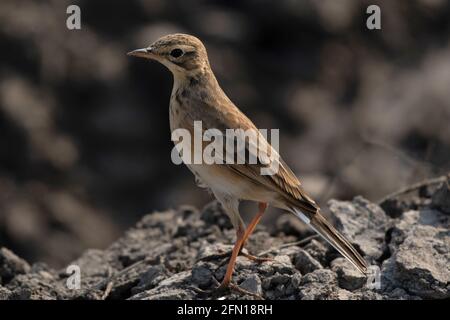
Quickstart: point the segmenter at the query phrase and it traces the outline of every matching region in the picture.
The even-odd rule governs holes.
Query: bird
[[[278,169],[275,173],[262,175],[260,170],[268,163],[246,161],[242,163],[185,163],[201,186],[206,187],[220,203],[231,221],[236,233],[236,239],[224,277],[218,289],[224,289],[230,286],[237,257],[241,254],[244,245],[265,212],[269,205],[289,212],[304,222],[323,238],[363,274],[367,274],[368,264],[351,243],[325,218],[316,202],[306,193],[300,181],[282,158],[278,156],[273,159]],[[254,123],[229,99],[220,86],[211,68],[206,48],[199,38],[187,34],[177,33],[163,36],[148,46],[128,52],[127,55],[156,61],[167,67],[173,75],[173,86],[170,98],[169,111],[170,129],[172,133],[179,128],[194,132],[194,122],[201,121],[204,130],[217,129],[222,132],[228,129],[258,130]],[[239,204],[243,199],[258,203],[258,211],[246,227],[239,211]],[[279,154],[265,138],[258,136],[264,147],[274,154]],[[250,154],[256,152],[246,144],[245,148]]]

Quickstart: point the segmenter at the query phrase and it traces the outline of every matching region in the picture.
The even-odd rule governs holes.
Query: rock
[[[174,289],[170,288],[164,291],[158,290],[151,290],[138,295],[132,296],[129,300],[186,300],[193,299],[194,295],[191,291],[186,290],[182,289]]]
[[[356,291],[352,292],[345,290],[345,292],[347,296],[340,295],[339,299],[342,300],[378,300],[391,299],[391,298],[378,292],[367,289],[361,289]],[[337,292],[341,293],[341,289]]]
[[[264,274],[271,275],[275,273],[284,274],[292,274],[296,272],[295,268],[290,259],[289,256],[285,255],[278,255],[280,256],[275,256],[273,261],[264,262],[258,266],[257,267],[258,271]]]
[[[156,286],[163,280],[167,278],[168,272],[166,268],[162,265],[155,265],[157,266],[152,266],[144,273],[140,276],[138,285],[130,290],[133,295],[138,293],[152,288]]]
[[[27,262],[16,255],[11,251],[6,248],[2,247],[0,250],[0,284],[6,284],[17,275],[26,273],[30,270],[30,266]]]
[[[390,216],[392,218],[398,218],[404,211],[408,209],[408,204],[403,201],[396,198],[391,198],[393,199],[387,199],[380,204],[380,206],[386,214]]]
[[[206,223],[210,225],[214,225],[218,226],[222,229],[231,229],[232,225],[227,215],[223,210],[221,204],[217,201],[213,201],[205,206],[202,211],[200,218]]]
[[[321,264],[315,259],[306,251],[302,249],[301,248],[295,257],[294,256],[294,261],[295,267],[299,270],[300,270],[303,275],[315,271],[313,270],[321,269],[323,268]]]
[[[293,276],[294,275],[286,274],[275,273],[275,274],[271,276],[264,279],[262,286],[265,290],[265,294],[266,298],[271,299],[275,299],[286,298],[286,296],[292,292],[291,288],[288,289],[291,283]]]
[[[207,259],[215,256],[223,254],[228,252],[231,254],[233,247],[232,245],[228,245],[221,243],[203,243],[198,251],[198,253],[196,259],[199,260]]]
[[[395,288],[395,289],[388,293],[388,295],[389,299],[404,300],[420,300],[420,297],[414,296],[409,295],[404,289],[400,288]]]
[[[11,297],[12,293],[10,290],[0,285],[0,300],[7,300]]]
[[[332,297],[337,300],[353,300],[354,298],[354,294],[351,294],[353,293],[349,291],[344,289],[340,289],[338,290],[332,294]]]
[[[419,211],[415,210],[409,210],[403,213],[400,219],[396,221],[391,231],[390,236],[391,239],[389,243],[389,247],[392,252],[396,251],[400,244],[404,243],[403,242],[413,229],[418,225],[426,225],[440,228],[449,229],[450,225],[450,219],[446,215],[442,214],[438,211],[431,209],[423,209]]]
[[[54,300],[69,296],[69,290],[65,282],[58,281],[59,279],[54,270],[49,269],[45,264],[39,263],[33,265],[27,273],[17,275],[7,284],[6,288],[10,290],[11,292],[9,299],[18,300]]]
[[[107,276],[111,268],[107,260],[107,255],[103,251],[95,249],[87,249],[81,257],[69,264],[73,266],[79,267],[83,275],[81,278],[81,287],[88,287],[94,285],[99,282]],[[70,276],[66,273],[66,269],[60,273],[62,277],[66,277]]]
[[[299,288],[300,288],[300,284],[302,279],[302,275],[298,272],[293,274],[287,286],[286,287],[285,293],[289,296],[294,295],[293,299],[294,297],[295,299],[295,295],[298,294]]]
[[[158,286],[152,289],[133,295],[128,299],[133,300],[152,300],[175,299],[193,299],[195,296],[194,292],[185,287],[191,277],[191,271],[185,271],[175,274],[170,277],[165,279],[158,284]]]
[[[286,235],[292,235],[296,236],[301,239],[313,233],[311,229],[307,225],[301,221],[296,217],[292,215],[281,215],[276,221],[275,228],[277,232],[281,232]]]
[[[404,289],[413,294],[423,298],[440,299],[450,297],[450,231],[429,226],[423,225],[418,225],[408,232],[402,242],[391,257],[382,264],[382,283],[386,281],[385,288],[394,287],[399,287]]]
[[[432,205],[437,208],[441,210],[443,213],[450,214],[450,177],[449,177],[446,182],[443,183],[433,195],[432,198]]]
[[[248,291],[258,295],[262,295],[261,279],[256,275],[254,274],[252,275],[251,275],[245,280],[240,284],[240,287]]]
[[[213,273],[211,270],[211,265],[205,262],[201,262],[193,266],[192,273],[192,277],[191,279],[194,284],[198,285],[198,287],[204,289],[210,286],[212,282],[212,279]]]
[[[303,249],[309,253],[312,257],[318,261],[323,265],[327,265],[327,255],[328,249],[323,243],[318,241],[314,239],[313,239],[306,245],[305,245]]]
[[[318,300],[330,299],[332,294],[337,291],[337,276],[333,271],[325,269],[318,269],[302,277],[300,290],[299,291],[299,298],[303,300],[313,300],[320,299]]]
[[[431,188],[427,200],[405,201],[398,204],[401,214],[394,219],[385,215],[379,207],[360,197],[356,197],[352,202],[330,201],[331,207],[337,218],[339,227],[366,255],[367,260],[381,264],[381,289],[371,290],[365,284],[366,280],[351,264],[322,242],[314,239],[302,247],[290,245],[276,249],[281,245],[293,241],[293,236],[271,235],[262,228],[257,228],[247,244],[253,254],[268,250],[273,261],[257,263],[242,255],[238,256],[232,280],[245,289],[268,299],[409,299],[449,298],[450,217],[429,200],[434,196]],[[222,208],[215,203],[205,207],[206,213],[188,207],[145,215],[138,224],[105,250],[88,250],[70,265],[79,266],[81,273],[81,289],[75,290],[69,289],[66,284],[69,276],[66,272],[66,268],[56,271],[41,263],[29,265],[5,248],[0,251],[2,282],[0,286],[0,299],[102,299],[108,284],[113,285],[106,298],[111,299],[151,300],[156,299],[208,299],[212,297],[206,292],[215,287],[214,277],[220,282],[225,274],[235,232],[224,225],[218,227],[213,223],[221,223]],[[223,293],[224,299],[250,299],[255,297],[232,291]]]
[[[331,264],[331,269],[337,274],[338,278],[339,286],[342,288],[352,291],[362,287],[367,281],[366,276],[362,274],[357,270],[353,266],[353,265],[344,258],[338,258],[333,260]]]
[[[342,201],[330,200],[329,205],[330,209],[336,217],[337,221],[337,228],[348,238],[362,250],[364,254],[369,256],[372,259],[379,259],[382,255],[385,249],[385,237],[387,229],[390,228],[391,220],[378,205],[372,203],[360,196],[354,198],[352,202]]]

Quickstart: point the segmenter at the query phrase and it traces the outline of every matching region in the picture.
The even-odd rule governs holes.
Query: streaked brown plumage
[[[354,248],[320,213],[319,207],[304,191],[299,180],[280,157],[273,161],[278,161],[279,169],[275,175],[261,175],[260,170],[264,165],[260,162],[253,164],[248,163],[242,164],[186,164],[203,186],[208,187],[222,204],[236,229],[237,239],[227,271],[221,286],[226,287],[230,282],[235,260],[243,245],[264,212],[267,204],[289,211],[307,223],[353,264],[362,274],[367,272],[367,264]],[[184,128],[193,133],[195,121],[202,120],[203,130],[215,128],[222,131],[229,129],[257,130],[256,126],[232,102],[221,89],[210,67],[205,47],[199,39],[189,35],[175,34],[163,37],[144,49],[138,49],[128,54],[156,60],[168,67],[174,76],[174,84],[170,101],[170,126],[172,131],[178,128]],[[257,201],[260,205],[260,210],[247,229],[239,214],[238,207],[240,200]],[[272,152],[276,152],[264,138],[261,139],[263,148],[267,146]],[[250,147],[246,151],[251,152]]]

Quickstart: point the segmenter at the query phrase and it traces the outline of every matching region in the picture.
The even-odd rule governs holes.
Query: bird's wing
[[[317,212],[318,208],[315,202],[302,190],[301,183],[288,166],[262,135],[258,136],[258,148],[251,147],[246,139],[246,154],[249,155],[245,160],[245,164],[226,164],[230,169],[246,178],[250,179],[254,182],[261,185],[270,190],[277,192],[293,206],[299,207],[303,211],[310,216],[309,218]],[[196,101],[196,107],[191,110],[190,116],[191,120],[202,120],[204,130],[213,128],[218,129],[223,132],[227,129],[241,129],[246,130],[251,129],[259,132],[253,122],[228,100],[223,102],[212,105],[204,101]],[[258,160],[256,164],[249,163],[250,155],[260,160],[259,155],[254,153],[264,147],[269,155],[273,153],[277,155],[271,158],[269,165]],[[270,167],[279,168],[273,175],[261,175],[261,169]],[[235,160],[237,155],[232,155]],[[235,152],[235,147],[232,151]]]
[[[232,170],[238,174],[270,190],[275,191],[285,199],[294,214],[310,226],[354,265],[358,270],[364,274],[367,272],[367,263],[361,255],[345,237],[339,232],[322,216],[316,203],[302,190],[300,182],[284,161],[279,157],[274,157],[272,161],[277,161],[278,171],[272,175],[262,175],[260,170],[264,168],[264,164],[260,162],[254,164],[246,162],[243,164],[225,164]],[[222,132],[227,129],[241,129],[246,130],[250,129],[257,130],[255,125],[238,109],[230,101],[225,107],[218,105],[212,106],[206,103],[202,105],[201,117],[196,117],[201,114],[190,114],[191,119],[202,120],[204,129],[210,129],[214,128],[218,129]],[[257,141],[271,148],[271,152],[276,152],[265,139]],[[246,151],[250,155],[254,149],[247,145]]]

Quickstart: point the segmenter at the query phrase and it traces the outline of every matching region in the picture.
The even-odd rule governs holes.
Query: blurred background
[[[306,190],[323,205],[331,198],[349,199],[359,194],[374,201],[403,186],[448,172],[450,168],[450,3],[445,0],[362,1],[358,0],[200,1],[129,0],[125,1],[63,1],[1,0],[0,6],[0,246],[6,246],[31,261],[44,261],[55,267],[61,267],[89,247],[104,248],[146,213],[189,204],[202,207],[212,198],[196,186],[190,172],[185,167],[173,165],[170,156],[171,144],[168,120],[168,106],[173,77],[162,65],[125,56],[127,51],[146,46],[162,35],[175,32],[191,33],[202,39],[208,50],[212,66],[222,87],[232,100],[261,128],[280,128],[280,149],[286,161],[303,180]],[[380,5],[382,30],[369,31],[366,27],[366,7],[371,4]],[[72,3],[81,7],[81,30],[68,30],[66,9]]]

